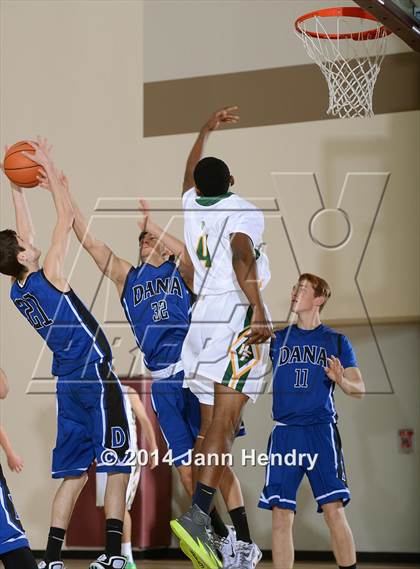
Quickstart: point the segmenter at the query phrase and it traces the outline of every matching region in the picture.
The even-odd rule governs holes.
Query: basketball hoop
[[[295,23],[295,31],[302,40],[309,56],[320,68],[327,81],[329,90],[329,105],[327,113],[340,118],[357,117],[374,117],[372,105],[373,91],[386,50],[386,38],[392,32],[387,29],[372,15],[359,7],[339,7],[313,11],[298,18]]]

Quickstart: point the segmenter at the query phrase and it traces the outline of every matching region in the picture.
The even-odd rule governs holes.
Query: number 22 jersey
[[[332,355],[339,358],[344,368],[357,367],[356,357],[352,347],[347,337],[324,325],[320,324],[317,328],[310,330],[301,329],[296,324],[276,332],[271,349],[271,356],[273,364],[273,419],[282,424],[301,426],[317,424],[334,423],[338,420],[334,400],[334,393],[335,383],[330,380],[323,369],[328,365],[327,361]]]
[[[132,267],[128,273],[121,297],[122,304],[138,345],[143,353],[146,366],[151,371],[157,371],[177,363],[180,359],[183,342],[188,331],[190,323],[191,296],[174,262],[167,261],[158,267],[145,263],[137,267]]]

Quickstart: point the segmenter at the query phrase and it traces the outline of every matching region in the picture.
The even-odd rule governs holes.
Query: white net
[[[327,113],[340,118],[359,117],[370,117],[374,115],[372,101],[374,88],[386,50],[386,41],[388,33],[379,22],[351,17],[340,16],[336,17],[325,17],[315,16],[298,24],[302,33],[296,32],[304,44],[309,56],[320,68],[328,83],[329,95],[329,105]],[[366,29],[373,30],[369,35],[369,39],[365,39]]]

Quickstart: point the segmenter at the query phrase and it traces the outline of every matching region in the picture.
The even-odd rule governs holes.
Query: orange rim
[[[334,8],[329,8],[318,10],[305,14],[297,19],[295,23],[295,29],[298,33],[307,35],[314,38],[336,40],[341,39],[351,39],[357,41],[376,39],[393,33],[382,25],[379,29],[375,28],[362,32],[358,32],[338,34],[332,34],[318,33],[314,31],[306,30],[302,30],[300,26],[304,21],[317,17],[350,17],[368,20],[378,22],[378,20],[371,14],[360,7],[338,7]]]

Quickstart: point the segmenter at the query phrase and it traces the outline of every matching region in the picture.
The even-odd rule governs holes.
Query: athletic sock
[[[193,505],[196,504],[201,510],[207,514],[211,513],[210,512],[213,499],[216,492],[216,489],[205,485],[199,482],[198,481],[193,497]]]
[[[229,532],[224,522],[223,521],[215,508],[214,507],[210,514],[212,525],[214,531],[219,537],[223,538],[227,538],[229,534]]]
[[[60,528],[54,527],[50,527],[49,535],[48,537],[47,548],[45,554],[45,560],[46,562],[59,561],[61,560],[61,551],[64,541],[66,530]]]
[[[252,540],[250,536],[250,532],[248,524],[247,515],[244,507],[243,506],[230,511],[229,512],[230,516],[236,532],[236,540],[248,543],[252,543]]]
[[[339,566],[339,569],[357,569],[357,567],[356,562],[355,564],[348,566]]]
[[[134,562],[131,542],[123,542],[121,548],[121,555],[125,556],[130,564]]]
[[[116,519],[106,519],[106,543],[105,552],[108,557],[121,555],[122,538],[123,530],[123,521]]]

